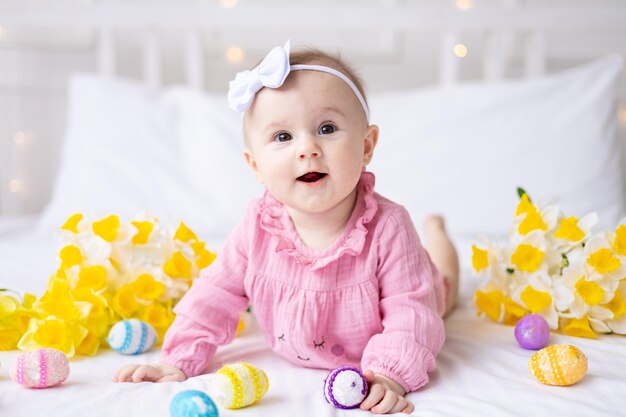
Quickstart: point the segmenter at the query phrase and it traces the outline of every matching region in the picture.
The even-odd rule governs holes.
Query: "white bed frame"
[[[236,71],[252,65],[271,46],[285,41],[286,34],[297,44],[304,43],[339,49],[361,69],[372,90],[421,86],[437,82],[448,87],[461,80],[481,78],[491,82],[510,77],[532,77],[612,53],[626,54],[626,2],[593,0],[563,1],[473,0],[474,7],[464,10],[453,0],[409,1],[390,0],[350,2],[276,0],[265,2],[244,1],[232,8],[233,1],[186,0],[173,2],[140,0],[129,2],[74,0],[37,1],[27,0],[0,0],[0,216],[39,212],[49,198],[63,132],[66,81],[74,71],[96,71],[105,76],[130,76],[142,79],[153,88],[183,83],[197,89],[224,90],[228,81]],[[246,52],[246,58],[234,65],[220,57],[229,45],[240,45]],[[459,43],[473,45],[467,58],[459,59],[452,49]],[[10,180],[18,180],[22,188],[14,193],[8,188]],[[619,115],[626,131],[626,105],[622,104]],[[622,103],[626,103],[626,82],[618,92]],[[136,45],[134,52],[129,52],[128,45]],[[178,71],[168,71],[175,64]]]

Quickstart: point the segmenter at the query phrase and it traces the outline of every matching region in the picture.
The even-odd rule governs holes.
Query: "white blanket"
[[[460,305],[446,321],[447,340],[437,359],[437,370],[430,375],[430,382],[425,388],[407,397],[415,404],[414,416],[575,416],[626,415],[626,338],[619,336],[602,336],[595,340],[570,337],[555,333],[551,334],[551,343],[567,343],[579,347],[588,357],[589,371],[582,381],[571,387],[551,387],[540,384],[528,373],[527,364],[532,352],[520,348],[514,339],[512,327],[500,325],[476,316],[471,300],[478,281],[467,271],[463,274]],[[62,386],[43,390],[22,388],[9,379],[8,368],[21,351],[0,352],[0,416],[53,416],[74,417],[97,416],[168,416],[170,401],[177,392],[189,389],[204,389],[211,381],[211,375],[198,376],[181,383],[115,383],[110,380],[118,367],[126,363],[157,361],[157,350],[138,356],[125,356],[103,349],[96,357],[75,357],[71,362],[70,376]],[[330,406],[323,397],[322,386],[328,371],[299,368],[274,354],[252,318],[248,327],[231,345],[220,348],[211,365],[213,370],[228,362],[246,361],[262,369],[268,374],[270,389],[258,404],[242,410],[220,409],[220,416],[330,416],[365,416],[370,414],[359,410],[341,411]],[[0,226],[0,286],[42,294],[48,276],[54,269],[58,244],[53,238],[13,232],[3,233]]]

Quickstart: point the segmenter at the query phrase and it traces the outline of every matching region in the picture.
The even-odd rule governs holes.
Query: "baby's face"
[[[369,163],[377,140],[378,128],[374,125],[368,126],[363,109],[355,95],[346,83],[334,75],[321,72],[304,70],[292,73],[280,89],[265,88],[258,92],[252,105],[245,114],[245,129],[247,148],[244,152],[246,160],[258,178],[274,197],[290,208],[312,214],[320,214],[337,206],[353,193],[363,167]]]

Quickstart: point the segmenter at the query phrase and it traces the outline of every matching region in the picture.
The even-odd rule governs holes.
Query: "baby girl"
[[[440,217],[431,215],[424,222],[428,251],[422,245],[406,209],[374,192],[375,176],[364,169],[372,160],[380,129],[369,121],[369,111],[361,81],[342,60],[316,50],[290,53],[289,42],[283,47],[275,47],[254,70],[241,72],[230,84],[229,101],[231,108],[243,113],[244,159],[266,190],[263,196],[250,204],[244,218],[228,237],[216,261],[204,271],[176,307],[176,319],[164,338],[160,363],[152,365],[125,365],[117,371],[114,381],[181,381],[205,372],[217,348],[234,340],[240,313],[252,304],[258,322],[273,350],[299,366],[330,369],[348,364],[362,369],[371,388],[360,408],[377,414],[413,411],[413,405],[404,395],[425,385],[445,338],[443,316],[454,306],[458,280],[458,258]]]

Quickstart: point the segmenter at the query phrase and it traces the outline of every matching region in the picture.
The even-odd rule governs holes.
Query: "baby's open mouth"
[[[327,175],[326,173],[314,172],[309,172],[297,178],[298,182],[299,181],[310,183],[315,182],[323,178]]]

